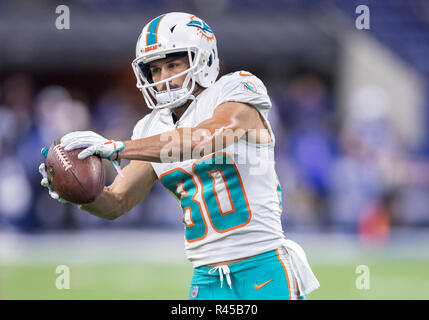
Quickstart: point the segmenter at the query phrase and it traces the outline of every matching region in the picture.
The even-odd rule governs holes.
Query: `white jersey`
[[[183,210],[183,220],[185,227],[185,249],[187,257],[195,267],[212,263],[248,257],[279,248],[284,237],[280,218],[282,210],[281,190],[274,166],[274,137],[267,118],[268,112],[272,105],[264,84],[255,76],[244,71],[240,71],[223,76],[212,86],[204,90],[191,104],[179,120],[174,124],[170,109],[155,110],[138,122],[134,129],[132,139],[137,139],[159,134],[178,128],[190,128],[195,127],[204,120],[211,118],[216,107],[225,102],[232,101],[250,104],[258,110],[268,125],[273,142],[266,144],[254,144],[241,139],[226,148],[199,159],[187,160],[182,162],[164,163],[151,163],[162,184],[175,196]]]

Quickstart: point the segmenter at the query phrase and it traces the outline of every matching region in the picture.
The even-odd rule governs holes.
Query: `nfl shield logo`
[[[192,295],[192,299],[193,298],[197,297],[199,288],[198,286],[194,286],[192,290],[191,297]]]

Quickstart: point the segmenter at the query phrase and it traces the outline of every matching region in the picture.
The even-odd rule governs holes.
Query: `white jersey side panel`
[[[274,166],[274,136],[270,128],[273,143],[258,145],[249,143],[242,139],[226,148],[203,158],[171,163],[151,163],[161,182],[177,199],[183,209],[183,222],[185,226],[185,249],[187,257],[195,267],[212,263],[252,256],[280,247],[283,236],[280,217],[282,209],[280,188]],[[162,133],[180,127],[194,127],[203,121],[211,117],[216,107],[225,102],[232,101],[250,104],[259,111],[269,126],[267,118],[271,103],[264,85],[258,78],[244,71],[222,76],[213,86],[203,91],[189,107],[178,122],[174,125],[170,110],[166,109],[156,110],[139,121],[134,129],[132,139],[137,139]]]

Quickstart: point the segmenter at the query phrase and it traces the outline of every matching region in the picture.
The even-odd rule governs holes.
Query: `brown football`
[[[52,189],[58,193],[60,197],[70,202],[78,204],[83,204],[93,202],[98,195],[102,192],[105,185],[105,170],[101,158],[97,156],[91,156],[83,160],[78,160],[78,155],[83,149],[76,149],[69,152],[65,151],[63,147],[59,144],[59,139],[50,146],[45,163],[49,182]]]

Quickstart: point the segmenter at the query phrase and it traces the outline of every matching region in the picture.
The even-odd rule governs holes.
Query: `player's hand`
[[[87,148],[78,154],[78,158],[82,160],[94,154],[100,156],[98,157],[105,158],[111,160],[117,160],[119,157],[114,155],[125,147],[125,143],[122,141],[107,140],[106,142],[102,143],[95,144]]]
[[[53,191],[50,186],[47,174],[45,163],[41,163],[39,167],[39,172],[42,176],[41,185],[46,188],[47,188],[51,197],[52,198],[60,202],[61,203],[68,203],[68,201],[63,199],[59,196],[57,192]],[[42,148],[41,152],[44,157],[46,158],[48,150],[48,148]]]
[[[75,131],[65,135],[60,139],[60,143],[62,147],[64,147],[65,151],[70,151],[81,148],[86,148],[96,144],[107,142],[109,140],[94,132],[90,131]]]
[[[65,151],[69,151],[80,148],[87,148],[78,154],[78,158],[82,160],[94,154],[107,159],[112,160],[116,160],[114,155],[125,147],[125,143],[123,141],[119,141],[109,140],[94,132],[90,131],[78,131],[67,134],[61,138],[61,146],[64,146]]]

